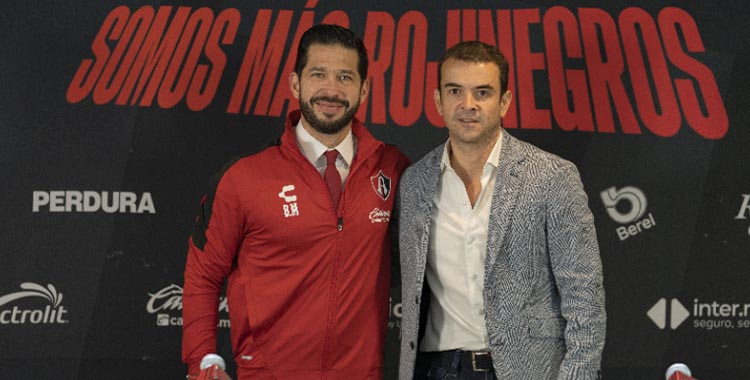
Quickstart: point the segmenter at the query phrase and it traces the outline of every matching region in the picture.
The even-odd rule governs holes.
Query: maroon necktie
[[[342,185],[340,173],[338,171],[335,164],[337,158],[339,154],[337,150],[330,150],[325,153],[327,164],[324,174],[324,179],[329,190],[329,193],[334,204],[334,208],[338,210],[338,204],[342,189]]]

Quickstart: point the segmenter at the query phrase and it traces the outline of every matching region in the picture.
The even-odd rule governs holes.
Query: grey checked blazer
[[[485,266],[484,299],[486,324],[496,375],[503,380],[585,380],[599,378],[606,323],[602,269],[594,223],[577,169],[574,164],[512,137],[504,130],[499,166],[491,205]],[[437,189],[444,145],[440,145],[408,169],[402,177],[397,200],[400,204],[399,239],[401,259],[403,312],[399,380],[410,380],[413,376],[419,340],[420,308],[424,312],[425,271],[433,198]]]

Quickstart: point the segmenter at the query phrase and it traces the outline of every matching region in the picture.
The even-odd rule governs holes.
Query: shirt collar
[[[303,127],[300,119],[295,128],[295,133],[298,144],[304,157],[314,165],[323,155],[329,148],[317,140]],[[341,157],[347,166],[351,165],[355,152],[355,140],[350,129],[346,137],[334,149],[338,150],[340,159]],[[325,162],[325,157],[322,161]]]
[[[503,132],[501,128],[501,131],[497,138],[492,150],[486,161],[485,166],[490,165],[496,169],[499,165],[499,161],[502,145],[502,134]],[[446,169],[453,170],[453,169],[450,163],[450,140],[449,138],[444,147],[443,154],[440,166],[441,172]]]

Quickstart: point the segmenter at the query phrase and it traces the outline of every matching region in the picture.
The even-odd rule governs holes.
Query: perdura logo
[[[717,329],[741,329],[750,328],[750,303],[726,303],[715,301],[705,302],[698,299],[693,299],[692,310],[688,310],[679,300],[673,299],[668,303],[668,299],[662,298],[648,310],[646,314],[659,329],[663,330],[667,328],[674,330],[681,326],[688,318],[692,317],[692,328],[710,330]]]
[[[46,324],[64,324],[69,322],[64,316],[68,312],[62,304],[63,294],[58,292],[52,284],[48,284],[47,287],[31,282],[25,282],[20,285],[21,291],[16,292],[0,297],[0,325],[24,325],[29,324],[33,325]],[[6,305],[25,298],[30,298],[34,299],[39,298],[43,299],[49,303],[41,307],[24,307],[16,305],[7,308]]]
[[[619,223],[628,225],[616,228],[616,232],[620,240],[623,241],[642,232],[655,226],[656,222],[653,215],[650,212],[645,218],[641,219],[647,211],[647,199],[642,190],[632,186],[628,186],[618,189],[613,186],[600,192],[601,199],[610,218]]]
[[[144,192],[140,196],[132,192],[108,192],[65,190],[58,191],[33,191],[32,198],[32,212],[36,213],[44,211],[53,212],[79,212],[90,213],[102,211],[106,213],[134,213],[141,214],[145,213],[156,214],[155,207],[150,192]]]
[[[149,314],[156,314],[156,325],[161,327],[174,326],[182,326],[183,322],[181,314],[183,289],[179,286],[175,284],[172,284],[154,293],[148,293],[149,299],[145,308]],[[225,313],[229,311],[226,297],[221,297],[218,310]],[[229,328],[231,323],[228,318],[218,320],[218,327]]]

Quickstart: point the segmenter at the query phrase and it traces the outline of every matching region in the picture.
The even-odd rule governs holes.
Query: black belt
[[[449,351],[431,352],[422,353],[432,362],[440,363],[444,367],[449,367],[455,370],[459,368],[476,372],[487,372],[493,370],[491,354],[489,351],[476,351],[450,350]]]

